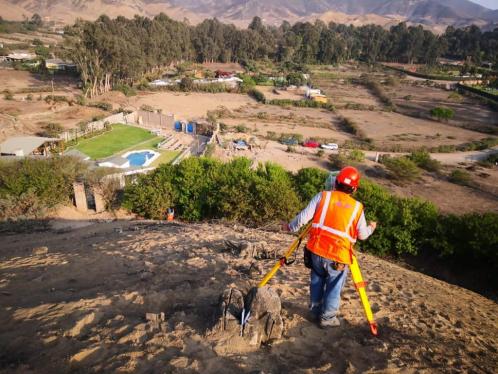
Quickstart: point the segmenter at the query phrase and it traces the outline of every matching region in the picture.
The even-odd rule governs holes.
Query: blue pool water
[[[143,166],[147,160],[153,157],[154,153],[146,151],[142,151],[144,152],[136,152],[132,153],[125,157],[130,161],[130,166]]]

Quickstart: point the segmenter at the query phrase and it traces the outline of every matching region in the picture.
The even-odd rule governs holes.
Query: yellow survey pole
[[[284,257],[280,258],[279,260],[273,267],[264,277],[258,285],[258,288],[265,286],[272,277],[277,273],[281,266],[286,264],[287,261],[297,248],[298,248],[302,241],[308,234],[312,224],[308,224],[302,232],[290,246],[284,256]]]
[[[359,294],[363,307],[367,320],[370,326],[371,333],[376,337],[378,333],[378,328],[373,316],[365,288],[366,284],[363,279],[355,254],[352,258],[352,263],[350,267],[351,272],[354,284]]]

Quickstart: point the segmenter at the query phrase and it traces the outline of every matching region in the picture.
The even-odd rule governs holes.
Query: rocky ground
[[[279,272],[269,285],[282,297],[283,338],[264,344],[259,348],[230,344],[230,340],[214,328],[219,320],[219,298],[227,286],[247,290],[274,264],[273,255],[284,250],[292,241],[292,236],[231,226],[127,221],[114,221],[88,225],[59,225],[57,229],[27,234],[0,234],[0,373],[130,372],[143,373],[167,372],[196,373],[249,372],[336,373],[423,373],[446,372],[493,373],[498,366],[498,307],[496,303],[472,292],[402,268],[369,255],[359,255],[359,261],[368,284],[368,292],[379,327],[379,337],[373,338],[365,321],[358,297],[350,279],[343,293],[342,327],[324,331],[310,321],[307,313],[308,273],[301,260]],[[251,243],[241,255],[236,250],[245,240]],[[251,252],[271,259],[251,259]]]

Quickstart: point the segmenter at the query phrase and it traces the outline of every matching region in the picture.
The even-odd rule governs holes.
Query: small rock
[[[160,312],[162,313],[146,313],[146,320],[150,322],[164,322],[165,320],[165,316],[164,312]]]
[[[34,255],[44,255],[48,253],[49,251],[48,247],[44,246],[39,246],[41,247],[37,247],[33,248],[32,253]]]

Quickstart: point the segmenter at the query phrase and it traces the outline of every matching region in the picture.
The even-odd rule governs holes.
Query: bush
[[[355,149],[351,150],[341,149],[338,154],[331,154],[329,157],[329,161],[331,164],[332,168],[336,169],[340,169],[351,164],[363,162],[365,158],[365,154],[360,150]]]
[[[147,104],[142,104],[140,108],[140,110],[150,112],[155,112],[155,109],[151,106]]]
[[[56,157],[45,160],[35,159],[25,159],[18,161],[10,161],[0,162],[0,220],[40,218],[44,216],[46,212],[52,209],[59,204],[69,202],[72,195],[72,184],[78,175],[85,172],[86,166],[79,161],[70,157]]]
[[[441,168],[441,163],[436,160],[431,158],[429,153],[425,150],[413,152],[407,157],[411,160],[419,167],[426,170],[430,172],[438,172]]]
[[[439,120],[447,120],[453,118],[454,114],[454,112],[452,109],[443,107],[436,107],[430,110],[430,112],[431,116]]]
[[[180,82],[179,87],[182,91],[188,92],[193,90],[194,88],[194,83],[192,79],[188,77],[183,77]]]
[[[13,93],[9,90],[4,90],[4,99],[7,100],[14,100],[14,98]]]
[[[249,132],[249,128],[246,126],[242,124],[235,126],[235,128],[236,132],[241,133],[247,133]]]
[[[467,186],[471,184],[471,174],[465,170],[457,169],[453,171],[452,171],[449,177],[449,180],[453,183],[463,185],[467,185]]]
[[[297,192],[299,196],[303,202],[307,202],[312,199],[315,194],[320,191],[323,190],[325,181],[327,179],[328,173],[320,169],[314,168],[304,168],[300,169],[294,177],[294,184]]]
[[[27,95],[26,98],[27,101],[32,101],[33,100],[33,96],[31,93]]]
[[[255,171],[251,167],[252,161],[244,158],[239,158],[225,164],[206,158],[189,158],[174,166],[164,165],[148,175],[140,177],[137,183],[126,188],[125,195],[125,206],[134,212],[148,218],[160,218],[165,216],[166,208],[174,206],[179,217],[188,221],[193,221],[209,218],[220,218],[252,224],[258,224],[274,220],[289,219],[301,205],[296,192],[292,189],[292,176],[280,167],[269,163],[259,166]],[[148,203],[149,198],[152,203]]]
[[[48,123],[42,127],[43,129],[44,130],[38,133],[41,136],[56,138],[64,131],[63,126],[57,123]]]
[[[398,182],[400,183],[413,181],[418,178],[420,174],[420,170],[417,166],[415,162],[410,159],[406,157],[393,157],[385,156],[381,158],[381,163],[383,163],[388,171],[390,176]]]
[[[252,89],[248,91],[248,95],[255,99],[257,101],[264,104],[265,102],[266,104],[266,98],[264,94],[260,91],[256,89]]]
[[[88,106],[97,108],[101,109],[105,111],[111,111],[112,109],[113,108],[111,103],[105,102],[96,102],[88,104]]]
[[[303,75],[303,73],[297,72],[292,72],[288,74],[286,78],[288,85],[300,86],[304,85],[307,81]]]
[[[125,84],[117,84],[113,86],[113,90],[116,91],[122,92],[126,97],[135,96],[137,95],[137,93],[135,89]]]

